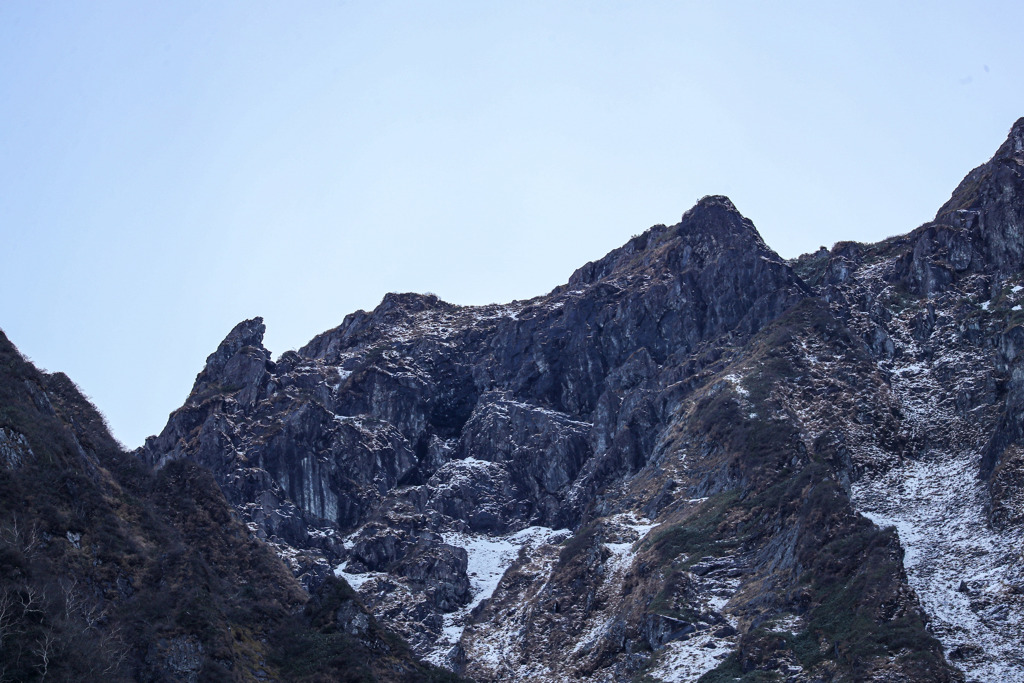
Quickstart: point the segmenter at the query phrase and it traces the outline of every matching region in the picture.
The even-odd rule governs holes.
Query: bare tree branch
[[[49,670],[49,664],[58,652],[59,645],[57,637],[52,627],[48,627],[39,639],[33,649],[33,653],[40,658],[42,663],[41,680],[45,680]]]

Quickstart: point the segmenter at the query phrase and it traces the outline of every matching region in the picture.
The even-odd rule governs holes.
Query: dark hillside
[[[325,598],[307,596],[279,558],[241,523],[210,474],[194,464],[181,460],[155,473],[112,439],[100,415],[65,375],[39,373],[0,332],[0,681],[180,681],[321,680],[296,669],[286,650],[297,639],[329,638],[317,655],[303,655],[336,680],[435,680],[429,669],[414,663],[402,640],[381,630],[340,581],[329,590],[349,592],[338,599],[328,624],[301,616]]]

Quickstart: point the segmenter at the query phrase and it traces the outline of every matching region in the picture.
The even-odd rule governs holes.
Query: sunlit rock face
[[[302,348],[273,361],[262,345],[262,320],[241,322],[208,360],[188,400],[140,453],[156,466],[186,457],[210,469],[250,529],[278,551],[308,588],[335,574],[350,583],[378,620],[403,634],[421,657],[478,680],[729,680],[756,675],[788,680],[1024,681],[1021,533],[1024,522],[1024,332],[1024,118],[991,160],[968,175],[931,223],[877,244],[842,243],[787,262],[774,253],[726,197],[705,197],[673,226],[658,225],[572,274],[567,284],[531,300],[472,308],[443,302],[433,295],[389,294],[373,312],[358,311]]]

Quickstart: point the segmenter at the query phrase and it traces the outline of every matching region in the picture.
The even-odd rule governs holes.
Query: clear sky
[[[268,327],[266,344],[275,355],[301,345],[357,308],[372,309],[387,291],[430,291],[455,304],[479,304],[535,296],[565,281],[573,270],[657,223],[672,223],[703,194],[727,194],[781,255],[788,258],[843,239],[873,241],[912,229],[931,218],[966,172],[989,158],[1024,109],[1024,2],[999,2],[453,2],[71,1],[5,0],[0,9],[0,327],[38,366],[67,372],[106,414],[116,436],[131,448],[162,428],[168,413],[182,403],[206,357],[237,321],[262,314]]]

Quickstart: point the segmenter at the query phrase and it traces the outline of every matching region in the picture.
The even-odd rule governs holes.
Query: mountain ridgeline
[[[704,197],[673,226],[657,225],[571,275],[567,284],[530,300],[476,307],[456,306],[431,295],[388,294],[372,312],[357,311],[301,348],[271,359],[260,318],[239,323],[207,360],[183,406],[134,454],[121,452],[94,411],[64,376],[39,374],[5,341],[0,430],[0,576],[0,647],[8,680],[40,680],[56,671],[102,671],[109,680],[791,681],[1024,681],[1024,159],[1024,118],[991,160],[969,173],[929,224],[876,244],[846,242],[788,261],[775,254],[725,196]]]

